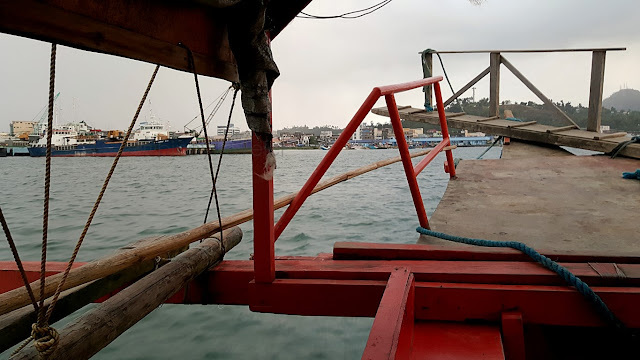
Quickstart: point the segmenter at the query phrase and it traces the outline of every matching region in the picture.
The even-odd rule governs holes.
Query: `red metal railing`
[[[385,96],[386,102],[405,172],[419,220],[421,226],[429,228],[428,221],[416,177],[435,157],[444,148],[450,144],[450,140],[439,85],[443,77],[434,77],[407,83],[374,88],[348,125],[331,148],[284,213],[275,226],[275,240],[279,237],[295,214],[307,198],[343,148],[372,108],[380,96]],[[429,85],[434,84],[439,117],[442,128],[443,140],[414,168],[411,160],[407,143],[404,134],[394,95],[396,93]],[[451,177],[455,176],[455,170],[453,166],[453,158],[450,149],[446,150],[448,163]]]
[[[443,78],[439,76],[411,82],[374,88],[341,134],[301,189],[273,228],[261,222],[261,226],[257,227],[255,221],[259,219],[270,221],[269,217],[258,216],[258,209],[261,213],[270,207],[273,214],[272,180],[266,181],[258,176],[254,176],[254,225],[256,233],[254,240],[254,267],[256,283],[270,283],[275,277],[275,265],[273,244],[279,237],[315,187],[380,97],[384,96],[390,116],[391,123],[395,134],[398,147],[420,225],[426,228],[430,228],[417,180],[417,176],[435,157],[440,151],[445,150],[447,160],[445,166],[451,178],[455,177],[455,170],[451,149],[446,147],[450,145],[450,140],[439,83]],[[432,150],[414,167],[412,163],[400,118],[394,94],[409,90],[423,87],[433,85],[443,138],[441,142]],[[262,146],[253,146],[254,175],[263,169],[264,154],[262,154]],[[256,192],[256,183],[263,184],[261,191]]]

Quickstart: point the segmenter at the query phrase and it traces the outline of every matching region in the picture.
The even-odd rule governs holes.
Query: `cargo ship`
[[[113,157],[117,154],[122,142],[123,135],[121,131],[109,131],[107,137],[101,138],[93,132],[81,131],[77,125],[83,125],[82,124],[68,124],[59,128],[54,128],[52,136],[52,156],[59,157],[83,157],[87,156],[100,157]],[[121,156],[183,156],[187,154],[187,146],[194,137],[186,135],[175,138],[169,138],[169,134],[162,123],[153,120],[146,122],[142,122],[139,128],[132,134],[133,140],[128,140]],[[29,156],[38,157],[46,156],[47,139],[44,135],[39,141],[28,148]]]
[[[186,155],[186,150],[191,138],[179,138],[175,139],[153,140],[136,140],[128,141],[123,151],[122,156],[182,156]],[[57,145],[52,148],[52,156],[59,157],[82,157],[86,156],[103,157],[112,157],[116,155],[122,142],[116,141],[112,141],[103,139],[92,142],[79,143],[68,145]],[[30,157],[41,157],[46,155],[46,146],[37,145],[28,148]]]

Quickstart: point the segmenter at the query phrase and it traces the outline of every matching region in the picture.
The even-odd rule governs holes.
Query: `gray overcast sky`
[[[345,126],[373,86],[419,79],[422,74],[418,52],[426,48],[442,50],[570,48],[589,47],[628,47],[626,52],[608,52],[606,62],[605,98],[625,84],[631,88],[640,89],[640,2],[636,0],[516,0],[488,0],[478,7],[465,0],[395,0],[376,13],[354,20],[318,20],[296,19],[273,41],[273,52],[281,73],[274,86],[274,129],[295,124]],[[85,120],[91,125],[104,129],[124,129],[131,120],[154,65],[128,59],[59,47],[56,90],[61,92],[59,100],[62,110],[61,122]],[[31,120],[47,102],[49,44],[0,33],[0,131],[7,131],[12,120]],[[541,90],[552,99],[588,105],[591,53],[570,53],[565,54],[505,54],[507,58]],[[151,105],[146,104],[141,120],[148,118],[150,109],[161,120],[170,122],[172,129],[179,130],[198,113],[192,76],[183,72],[162,68],[150,94]],[[476,55],[442,55],[454,88],[458,89],[489,65],[489,54]],[[315,0],[306,8],[306,12],[318,15],[330,15],[371,6],[379,0],[357,0],[343,1]],[[538,100],[503,67],[500,98],[521,101]],[[205,106],[230,85],[222,80],[200,77]],[[423,103],[422,92],[417,90],[398,95],[398,103],[418,107]],[[477,84],[476,98],[488,96],[488,77]],[[216,126],[225,123],[230,97],[213,122]],[[235,125],[247,130],[239,105],[234,116]],[[383,122],[384,118],[370,114],[366,121]],[[443,83],[444,97],[451,94]],[[440,66],[435,66],[435,74],[441,74]]]

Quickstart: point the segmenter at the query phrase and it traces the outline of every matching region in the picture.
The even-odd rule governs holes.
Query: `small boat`
[[[321,146],[320,149],[323,150],[328,150],[332,147],[330,146]]]

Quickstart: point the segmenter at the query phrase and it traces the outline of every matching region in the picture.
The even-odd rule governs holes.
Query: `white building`
[[[364,122],[360,124],[360,125],[356,130],[353,135],[352,134],[351,140],[362,140],[362,129],[365,125]]]
[[[237,135],[235,134],[240,134],[241,131],[240,128],[236,128],[232,122],[231,124],[229,124],[228,136]],[[217,126],[217,135],[220,136],[224,136],[225,134],[226,129],[226,125],[221,125]]]
[[[28,121],[12,121],[10,124],[10,135],[14,136],[18,136],[24,133],[30,134],[34,131],[34,127],[37,123],[36,122]]]

